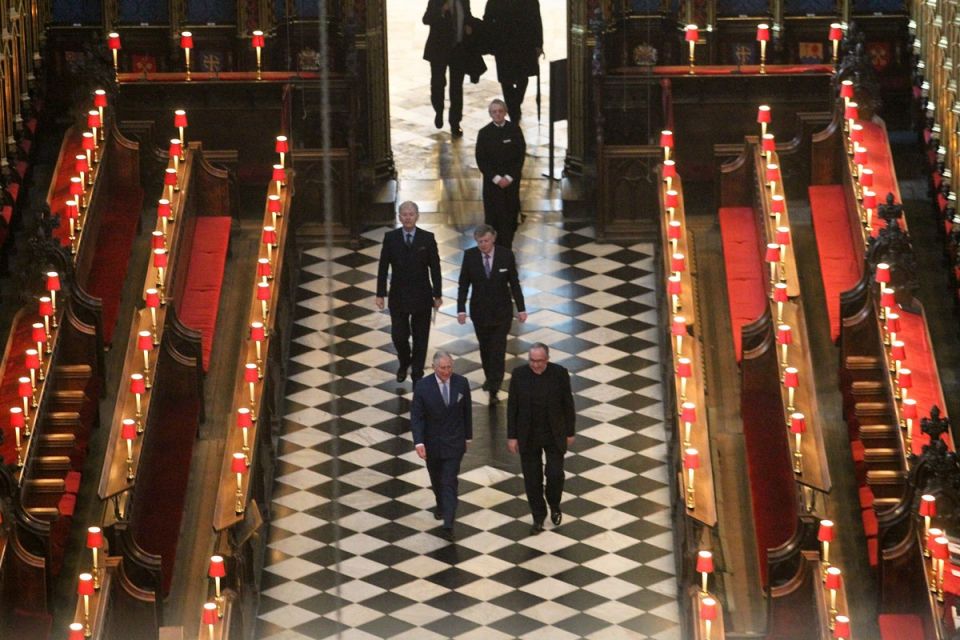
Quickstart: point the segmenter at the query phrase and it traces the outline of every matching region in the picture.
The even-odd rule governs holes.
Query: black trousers
[[[521,108],[525,95],[528,84],[528,78],[524,77],[508,82],[501,82],[502,91],[510,119],[513,123],[519,123],[521,116]]]
[[[491,183],[486,184],[491,178],[484,176],[485,185],[483,185],[484,222],[497,230],[496,245],[512,249],[512,243],[518,224],[517,220],[520,209],[519,191],[520,187],[520,176],[513,176],[514,182],[506,188],[501,188]]]
[[[547,506],[554,510],[559,509],[564,483],[564,453],[552,445],[544,447],[538,447],[531,450],[520,452],[522,469],[526,493],[534,523],[541,523],[545,520],[547,513]],[[544,489],[544,475],[546,479],[546,486]],[[543,462],[544,457],[546,462],[545,468]]]
[[[391,310],[391,336],[398,355],[399,365],[402,369],[410,366],[412,379],[417,380],[423,376],[429,336],[430,319],[432,310],[429,308],[411,313]],[[410,342],[412,334],[412,350]]]
[[[446,84],[447,69],[449,66],[450,80],[449,96],[450,104],[448,122],[453,126],[458,125],[462,119],[463,103],[463,82],[465,73],[462,64],[458,59],[458,56],[454,55],[449,63],[431,61],[431,102],[435,113],[443,115],[444,107],[444,91]]]
[[[479,346],[482,366],[485,376],[488,391],[495,391],[499,389],[504,377],[506,342],[511,323],[509,320],[500,324],[490,325],[474,325],[475,332]]]
[[[438,511],[442,517],[444,527],[451,528],[454,522],[458,501],[458,478],[462,457],[446,458],[431,457],[428,449],[426,464],[435,498]]]

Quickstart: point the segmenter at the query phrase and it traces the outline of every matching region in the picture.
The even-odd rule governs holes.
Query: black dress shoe
[[[491,391],[489,394],[489,406],[495,406],[499,403],[498,392],[496,391]]]
[[[441,532],[442,530],[442,537],[452,543],[455,539],[454,531],[453,527],[442,527]]]
[[[451,134],[453,138],[460,138],[463,136],[463,132],[462,128],[458,125],[451,125]]]
[[[432,511],[434,519],[438,520],[442,520],[443,516],[441,511],[438,506],[432,510]]]
[[[544,527],[542,522],[534,522],[530,530],[530,534],[529,535],[533,536],[538,534],[544,531]]]
[[[404,382],[407,376],[407,367],[400,367],[397,372],[396,377],[396,382],[400,383]]]
[[[441,129],[443,125],[443,117],[442,112],[436,112],[435,117],[434,124],[437,129]]]
[[[556,526],[560,525],[562,518],[562,513],[559,508],[551,511],[550,519],[553,525]]]

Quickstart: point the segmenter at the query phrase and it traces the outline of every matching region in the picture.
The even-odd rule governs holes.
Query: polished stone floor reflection
[[[374,308],[376,263],[385,227],[366,232],[360,248],[309,248],[303,256],[282,431],[257,636],[274,640],[333,638],[471,639],[680,638],[658,347],[655,262],[651,245],[597,244],[591,226],[563,224],[558,186],[539,174],[547,171],[544,124],[537,125],[532,91],[528,94],[523,125],[529,143],[523,192],[524,221],[514,242],[530,319],[514,326],[508,345],[507,370],[523,365],[526,350],[535,340],[550,344],[552,360],[570,369],[578,416],[576,441],[567,458],[563,524],[532,538],[518,459],[505,450],[505,406],[489,407],[480,388],[483,375],[472,327],[456,323],[454,300],[462,250],[473,245],[472,228],[483,219],[473,149],[476,130],[486,122],[485,104],[499,89],[493,75],[468,88],[464,139],[452,141],[448,130],[435,130],[428,96],[429,68],[420,58],[426,28],[421,25],[422,3],[389,0],[393,141],[400,179],[400,199],[415,199],[422,207],[421,223],[437,235],[442,263],[445,302],[431,327],[430,345],[456,354],[455,370],[468,378],[474,391],[474,440],[463,463],[455,543],[443,539],[429,510],[433,500],[424,466],[413,450],[409,429],[410,383],[395,383],[396,359],[389,335],[389,316]],[[562,58],[563,29],[564,5],[558,0],[543,0],[549,56]]]

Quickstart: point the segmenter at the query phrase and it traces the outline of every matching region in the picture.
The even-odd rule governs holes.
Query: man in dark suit
[[[528,83],[528,77],[538,74],[538,57],[543,54],[543,30],[538,0],[488,0],[484,14],[484,29],[490,39],[490,45],[495,55],[498,76],[511,120],[518,125],[521,118],[521,108]]]
[[[509,390],[507,414],[508,450],[520,454],[526,493],[533,517],[532,536],[542,532],[548,504],[552,523],[556,526],[562,522],[560,504],[564,481],[563,461],[567,448],[574,442],[575,414],[569,374],[564,367],[549,362],[549,349],[545,344],[537,342],[530,348],[528,365],[521,365],[513,370]],[[544,497],[544,456],[546,461],[546,501]]]
[[[525,141],[519,126],[506,119],[506,105],[502,100],[496,99],[490,103],[488,110],[492,121],[479,131],[476,146],[476,158],[478,167],[482,174],[482,194],[484,206],[485,223],[497,230],[497,244],[507,248],[511,248],[520,209],[520,179],[525,157]]]
[[[464,251],[459,280],[457,307],[459,324],[465,324],[467,316],[466,309],[467,296],[470,291],[470,315],[478,341],[485,378],[483,389],[489,392],[491,406],[498,402],[497,394],[504,376],[506,341],[513,315],[513,304],[516,303],[517,319],[524,323],[527,317],[523,295],[519,282],[515,257],[509,249],[495,245],[497,231],[486,224],[477,226],[474,235],[478,246]]]
[[[400,204],[398,216],[402,227],[385,233],[380,255],[375,303],[379,310],[383,310],[387,289],[387,274],[391,274],[388,303],[391,319],[391,336],[398,355],[397,382],[404,382],[409,367],[414,383],[422,377],[426,355],[432,309],[440,306],[442,299],[440,264],[437,245],[433,234],[415,226],[419,216],[417,205],[410,200]],[[412,351],[410,344],[411,333],[412,337]]]
[[[431,102],[435,112],[435,126],[439,129],[443,126],[444,92],[448,67],[450,74],[450,87],[449,92],[450,102],[449,121],[453,137],[459,137],[463,135],[460,125],[462,117],[463,93],[463,81],[465,73],[466,54],[464,45],[467,38],[472,32],[473,17],[470,8],[470,0],[429,0],[427,8],[422,20],[430,29],[423,56],[431,65]]]
[[[436,502],[434,517],[443,521],[443,535],[452,541],[454,523],[458,500],[458,476],[461,462],[468,444],[472,439],[472,407],[469,384],[466,378],[453,373],[453,357],[447,352],[437,351],[433,359],[435,375],[426,377],[415,384],[411,413],[411,427],[416,453],[425,460]]]

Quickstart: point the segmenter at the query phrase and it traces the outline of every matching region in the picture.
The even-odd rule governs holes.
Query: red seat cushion
[[[873,508],[861,510],[862,519],[865,535],[869,538],[878,536],[878,522],[876,514]]]
[[[729,307],[735,352],[737,360],[741,360],[742,350],[742,327],[758,319],[767,307],[766,280],[759,252],[759,241],[753,209],[748,207],[724,207],[719,210],[719,215],[726,274]]]
[[[82,474],[78,471],[73,470],[67,473],[65,477],[65,492],[73,494],[77,494],[79,491]]]
[[[902,331],[897,336],[906,344],[907,358],[904,365],[912,370],[913,387],[908,391],[909,395],[917,401],[917,408],[920,418],[929,417],[932,406],[939,406],[942,418],[947,416],[937,367],[928,338],[924,316],[900,308],[899,312]],[[912,449],[915,454],[920,455],[924,446],[929,443],[929,437],[920,430],[920,419],[914,421],[912,432]],[[949,431],[943,437],[949,448],[954,449]]]
[[[859,496],[860,506],[862,510],[872,510],[875,496],[869,486],[861,486],[859,489]]]
[[[72,517],[74,514],[77,498],[76,494],[66,493],[62,495],[58,504],[58,508],[61,517]]]
[[[924,640],[924,627],[922,619],[918,616],[910,614],[881,614],[878,619],[881,636],[882,640]]]
[[[208,370],[219,305],[219,301],[232,221],[228,216],[197,216],[188,268],[186,284],[181,298],[180,317],[184,324],[200,331],[204,371]]]
[[[859,281],[861,274],[852,239],[849,217],[846,207],[845,194],[842,185],[816,185],[809,187],[808,191],[811,207],[811,211],[820,264],[831,334],[831,338],[835,341],[839,338],[840,326],[840,293],[852,288]]]

